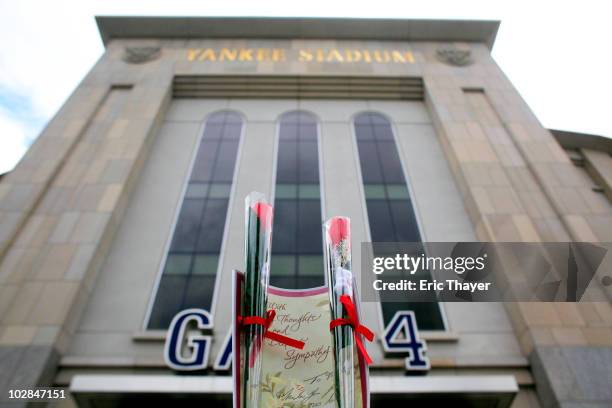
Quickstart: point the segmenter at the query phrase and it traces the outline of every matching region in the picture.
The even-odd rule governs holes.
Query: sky
[[[177,15],[200,16],[275,16],[481,19],[502,20],[492,55],[543,124],[549,128],[612,136],[611,96],[612,92],[612,53],[609,48],[612,37],[611,11],[607,1],[489,0],[427,0],[415,1],[387,0],[366,1],[318,0],[298,1],[260,0],[120,0],[0,0],[0,174],[12,169],[49,120],[53,116],[104,51],[94,19],[95,15]]]

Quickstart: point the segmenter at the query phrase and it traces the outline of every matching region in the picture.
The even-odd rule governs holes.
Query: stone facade
[[[235,109],[246,116],[248,136],[243,141],[234,194],[238,199],[253,189],[269,193],[272,187],[275,122],[281,112],[298,108],[310,110],[320,117],[326,215],[342,213],[353,218],[357,240],[368,240],[356,161],[351,153],[332,161],[333,152],[354,150],[350,127],[352,114],[365,110],[378,110],[392,117],[426,241],[612,241],[612,207],[610,203],[612,160],[609,154],[593,149],[582,150],[589,171],[604,192],[595,191],[550,132],[543,127],[492,58],[486,42],[408,40],[308,39],[295,34],[296,39],[220,38],[131,39],[108,38],[106,52],[52,120],[15,169],[1,180],[0,190],[0,391],[46,384],[68,385],[74,374],[100,371],[166,373],[161,355],[164,334],[142,330],[176,209],[192,152],[207,114],[224,108]],[[511,374],[522,388],[512,407],[600,407],[612,405],[612,395],[601,379],[612,379],[612,308],[610,303],[554,303],[462,304],[444,305],[449,331],[423,334],[429,340],[433,374]],[[172,99],[174,77],[232,75],[422,77],[425,101],[329,100]],[[241,199],[232,200],[222,270],[241,266]],[[227,274],[218,276],[215,339],[224,339],[229,311],[222,308],[232,285]],[[282,57],[271,51],[259,59],[241,61],[231,53],[204,58],[202,50],[284,50]],[[401,361],[383,358],[381,346],[373,345],[374,371],[401,370]],[[328,56],[330,50],[372,50],[371,61],[349,61]],[[459,50],[469,54],[469,63],[454,64],[447,49]],[[379,330],[381,325],[373,305],[364,311],[366,322]],[[313,60],[300,61],[299,52],[313,49]],[[402,61],[393,61],[393,50],[402,50]],[[317,62],[316,50],[324,50],[322,60]],[[139,59],[126,58],[126,48]]]

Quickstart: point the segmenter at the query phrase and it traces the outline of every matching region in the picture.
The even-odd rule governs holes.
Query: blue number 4
[[[406,362],[406,370],[413,371],[422,371],[430,369],[430,362],[426,354],[427,349],[425,341],[420,340],[417,327],[415,316],[413,311],[397,311],[392,319],[385,329],[383,337],[383,347],[386,353],[400,354],[407,355]]]

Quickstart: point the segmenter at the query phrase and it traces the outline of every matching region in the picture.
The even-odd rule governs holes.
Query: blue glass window
[[[242,118],[235,112],[226,111],[213,114],[208,119],[197,152],[176,224],[148,323],[148,329],[166,329],[171,320],[179,311],[189,308],[199,308],[210,310],[214,291],[220,250],[223,240],[226,218],[243,123]]]
[[[283,288],[306,288],[324,285],[324,276],[322,246],[322,220],[319,175],[318,132],[317,120],[313,115],[302,111],[294,111],[283,114],[279,122],[279,133],[276,182],[275,192],[273,238],[271,266],[271,284]]]
[[[354,123],[371,236],[372,242],[422,242],[413,206],[390,123],[383,115],[369,111],[356,116]],[[383,318],[386,325],[398,310],[414,310],[420,330],[444,330],[444,324],[439,305],[435,303],[411,302],[409,298],[404,302],[385,301],[385,292],[380,292]],[[431,275],[428,271],[422,279],[431,279]]]

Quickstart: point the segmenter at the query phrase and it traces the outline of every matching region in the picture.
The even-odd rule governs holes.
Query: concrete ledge
[[[559,144],[563,147],[569,149],[590,149],[612,154],[612,137],[608,137],[597,135],[587,134],[575,132],[549,129]]]
[[[76,375],[71,382],[70,391],[76,394],[81,393],[175,393],[196,394],[219,393],[231,393],[233,388],[232,376],[185,376],[163,375]],[[425,393],[433,393],[437,394],[446,393],[518,393],[518,385],[513,375],[478,375],[476,376],[437,376],[415,377],[380,376],[370,376],[370,384],[372,393],[388,394]]]
[[[76,375],[71,382],[70,391],[81,407],[95,407],[100,400],[110,405],[115,401],[132,401],[136,403],[147,401],[174,403],[189,401],[190,404],[215,402],[215,406],[231,406],[231,398],[233,387],[233,377],[158,375]],[[452,406],[459,404],[470,406],[494,406],[498,408],[508,408],[519,390],[514,375],[476,375],[474,376],[442,376],[410,377],[370,376],[371,399],[375,403],[396,403],[406,398],[421,402],[428,401],[434,406],[441,404]]]
[[[612,406],[612,354],[612,347],[579,347],[537,346],[530,355],[530,359],[537,392],[543,408],[588,407]]]
[[[354,39],[369,40],[475,42],[483,43],[492,49],[500,23],[499,21],[455,20],[340,18],[253,17],[175,17],[97,16],[96,20],[103,42],[106,46],[112,39],[145,38],[288,38],[311,39]]]
[[[174,393],[197,394],[222,393],[231,393],[233,389],[233,384],[232,377],[175,376],[169,375],[78,375],[73,378],[70,387],[70,391],[75,394],[84,393],[147,393]]]

